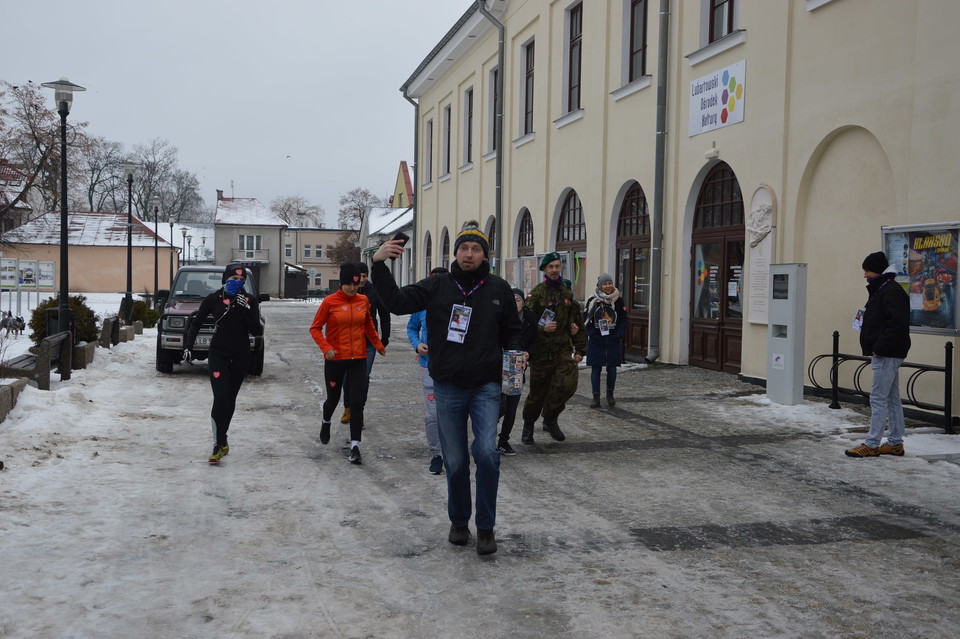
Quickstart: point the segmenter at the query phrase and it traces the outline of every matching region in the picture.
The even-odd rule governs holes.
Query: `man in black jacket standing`
[[[895,280],[896,267],[890,267],[884,252],[875,252],[866,257],[862,265],[869,295],[860,326],[860,342],[863,355],[870,356],[873,379],[870,398],[871,412],[871,425],[865,443],[844,452],[851,457],[869,457],[883,454],[904,455],[903,439],[905,426],[900,394],[898,371],[910,348],[909,296]],[[886,443],[881,444],[881,438],[888,422],[889,433]]]
[[[454,545],[466,545],[470,537],[468,523],[471,516],[470,452],[476,461],[476,505],[477,553],[483,556],[497,551],[494,531],[500,460],[496,444],[503,350],[521,350],[520,321],[510,286],[506,281],[490,273],[488,240],[474,222],[469,222],[457,237],[454,246],[455,260],[449,274],[436,275],[399,289],[384,260],[402,255],[402,240],[391,240],[383,244],[373,256],[372,274],[374,285],[385,307],[394,314],[407,314],[426,309],[430,374],[433,379],[443,460],[447,471],[448,509],[451,525],[448,540]],[[474,438],[472,450],[468,452],[467,417],[472,423]]]

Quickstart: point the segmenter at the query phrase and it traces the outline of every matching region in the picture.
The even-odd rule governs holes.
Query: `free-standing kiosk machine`
[[[807,263],[771,264],[768,315],[768,328],[767,395],[770,400],[785,405],[794,405],[803,402],[804,363]]]

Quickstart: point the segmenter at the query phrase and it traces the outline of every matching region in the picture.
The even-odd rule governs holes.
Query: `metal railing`
[[[943,422],[945,431],[950,434],[954,434],[952,411],[952,358],[953,344],[949,341],[945,343],[944,366],[937,366],[907,362],[901,363],[901,368],[914,369],[908,378],[906,384],[906,398],[901,397],[901,402],[906,405],[911,405],[921,409],[944,413]],[[861,383],[861,376],[871,361],[870,357],[839,352],[839,331],[833,331],[833,353],[819,355],[813,358],[808,366],[807,374],[812,386],[823,391],[827,389],[816,380],[815,370],[818,363],[829,357],[832,364],[829,370],[831,397],[830,409],[841,409],[839,398],[840,392],[850,395],[859,395],[869,400],[870,393],[864,390]],[[933,404],[919,400],[916,396],[916,384],[921,375],[931,372],[939,372],[944,374],[943,405]],[[846,362],[859,362],[853,374],[854,389],[839,386],[839,367]]]
[[[269,262],[269,249],[250,250],[246,249],[232,249],[232,262],[258,262],[265,263]]]

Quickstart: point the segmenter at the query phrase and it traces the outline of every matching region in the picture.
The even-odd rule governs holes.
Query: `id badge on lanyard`
[[[468,330],[472,314],[472,308],[464,305],[454,304],[452,308],[451,314],[448,326],[447,340],[456,343],[464,343],[465,337]]]

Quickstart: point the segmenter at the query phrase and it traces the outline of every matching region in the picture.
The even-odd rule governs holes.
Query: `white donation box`
[[[806,294],[807,278],[807,264],[797,263],[793,264],[770,264],[769,288],[767,368],[767,395],[770,400],[785,405],[795,405],[803,401]]]

